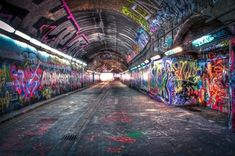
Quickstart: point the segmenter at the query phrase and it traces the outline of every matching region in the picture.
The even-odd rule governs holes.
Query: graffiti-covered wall
[[[183,55],[180,55],[168,57],[166,56],[159,60],[151,62],[149,65],[140,68],[130,72],[131,77],[129,81],[130,86],[139,89],[144,90],[151,96],[159,99],[170,105],[177,105],[200,104],[222,112],[229,112],[229,78],[231,84],[233,80],[233,71],[230,78],[229,77],[229,46],[228,41],[224,41],[217,44],[223,44],[223,48],[210,48],[208,47],[204,50],[200,52],[196,53],[187,53]],[[233,58],[230,62],[234,62]],[[214,47],[219,47],[217,46],[211,45]],[[230,67],[234,69],[234,66]]]
[[[199,69],[196,60],[191,56],[182,56],[184,57],[165,58],[161,60],[153,62],[148,66],[144,68],[145,69],[138,72],[141,76],[141,82],[135,84],[141,84],[140,88],[148,92],[151,96],[162,99],[166,103],[174,105],[182,105],[196,102],[196,93],[195,91],[198,87],[199,73]]]
[[[201,70],[200,81],[199,85],[200,87],[198,99],[200,103],[213,109],[218,110],[224,112],[228,112],[229,96],[229,80],[228,76],[229,72],[229,49],[225,48],[224,50],[214,51],[216,52],[210,51],[199,58],[199,59],[198,63]]]
[[[230,83],[229,81],[230,85],[230,105],[231,103],[230,110],[230,127],[234,129],[235,129],[235,38],[231,40],[230,59],[230,78],[229,76]]]
[[[82,87],[82,66],[77,64],[50,54],[43,52],[39,51],[33,47],[26,44],[12,39],[4,35],[0,34],[0,114],[6,113],[11,111],[42,100],[48,99],[54,96],[62,94]]]

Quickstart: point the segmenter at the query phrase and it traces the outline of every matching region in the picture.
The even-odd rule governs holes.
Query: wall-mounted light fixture
[[[132,67],[130,70],[132,71],[137,69],[137,67]]]
[[[26,34],[21,32],[21,31],[16,30],[14,33],[15,34],[20,37],[28,41],[32,40],[31,39],[31,37],[27,35]]]
[[[198,47],[211,42],[215,39],[214,38],[212,35],[204,35],[206,36],[202,36],[202,37],[192,41],[192,45],[196,47]]]
[[[181,47],[177,47],[175,48],[170,50],[166,52],[165,51],[165,55],[167,55],[167,56],[175,54],[183,51],[183,48]]]
[[[31,43],[37,46],[41,47],[42,45],[43,44],[39,41],[33,38],[31,38],[30,40],[30,44]]]
[[[152,57],[151,60],[152,61],[160,59],[162,57],[160,55],[156,55]]]
[[[1,29],[8,32],[13,33],[18,36],[24,39],[29,41],[29,42],[46,50],[48,50],[58,55],[68,59],[69,60],[71,60],[74,58],[70,56],[53,48],[52,48],[49,46],[44,44],[37,40],[33,38],[32,38],[24,33],[20,31],[16,30],[12,27],[6,23],[0,20],[0,29]],[[74,59],[75,61],[76,62],[85,66],[86,66],[88,65],[84,62],[77,59]],[[22,43],[23,45],[23,42]]]
[[[148,59],[143,62],[146,64],[148,64],[150,61]]]
[[[14,33],[15,31],[15,29],[6,23],[0,20],[0,29],[1,29],[10,33]]]

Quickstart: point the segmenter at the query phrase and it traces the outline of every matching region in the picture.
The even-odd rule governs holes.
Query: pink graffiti
[[[230,80],[230,88],[231,92],[230,93],[231,99],[231,103],[232,109],[231,107],[232,111],[231,109],[232,116],[231,114],[232,117],[230,123],[234,133],[235,131],[235,87],[234,83],[235,79],[234,81],[235,69],[235,49],[234,51],[235,43],[235,38],[231,40],[231,48],[232,46],[230,53],[230,63],[231,61],[230,70],[231,75]]]
[[[108,137],[110,140],[123,143],[132,143],[136,142],[136,139],[131,138],[129,137],[123,136],[120,136],[116,137]]]
[[[69,14],[68,19],[72,20],[72,21],[74,24],[77,30],[77,35],[80,31],[80,27],[77,22],[73,15],[66,2],[66,0],[61,0],[62,3],[64,8],[68,14],[68,16]]]
[[[48,34],[56,28],[56,26],[46,25],[42,25],[40,28],[40,33],[44,32],[45,31],[47,32],[43,35],[42,40],[45,44],[46,43],[48,42]],[[56,38],[51,39],[53,40]]]
[[[25,99],[28,99],[36,95],[38,89],[40,85],[42,73],[42,69],[39,68],[39,64],[35,69],[28,67],[27,67],[24,69],[20,68],[15,65],[12,65],[10,68],[10,75],[13,80],[14,86],[17,93]]]
[[[61,0],[62,3],[64,8],[68,14],[68,19],[70,19],[73,23],[75,26],[75,27],[77,30],[76,34],[78,35],[80,32],[80,27],[71,11],[66,2],[66,0]],[[79,36],[83,36],[81,37],[86,41],[87,45],[89,42],[88,38],[84,35],[86,34],[83,34]]]
[[[42,25],[40,28],[40,33],[41,33],[46,30],[48,31],[49,30],[53,30],[57,27],[56,26],[50,25]]]
[[[230,56],[231,62],[231,66],[230,68],[233,72],[235,69],[235,51],[233,50],[231,50]],[[234,39],[230,42],[233,42],[230,44],[233,44],[231,45],[235,47],[235,39]]]
[[[85,34],[83,34],[81,35],[86,42],[87,43],[89,43],[89,41]]]

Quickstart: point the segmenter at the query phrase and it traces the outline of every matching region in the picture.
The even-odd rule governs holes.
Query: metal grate
[[[73,141],[77,139],[77,135],[69,134],[63,136],[63,140],[66,140]]]

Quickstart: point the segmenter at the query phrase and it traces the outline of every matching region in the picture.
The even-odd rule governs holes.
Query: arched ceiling
[[[44,43],[74,57],[82,59],[88,62],[90,69],[112,71],[122,71],[128,69],[128,63],[136,56],[140,53],[149,42],[150,36],[158,32],[164,22],[176,16],[181,17],[188,15],[193,12],[193,8],[195,7],[195,0],[179,0],[175,1],[169,0],[19,0],[0,0],[0,19],[29,35],[38,39]]]

